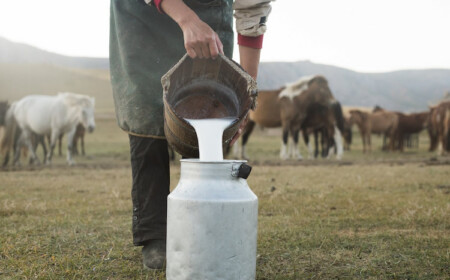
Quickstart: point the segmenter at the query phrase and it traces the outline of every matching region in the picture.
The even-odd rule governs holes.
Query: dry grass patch
[[[448,279],[450,258],[450,206],[448,188],[450,173],[446,159],[439,159],[435,165],[426,164],[433,155],[421,150],[409,155],[377,153],[364,157],[359,151],[359,144],[355,143],[355,150],[347,155],[349,164],[342,165],[338,162],[319,160],[313,164],[292,162],[282,163],[277,160],[279,138],[256,133],[251,151],[257,152],[253,161],[254,169],[247,182],[259,198],[259,214],[257,279]],[[72,168],[67,167],[64,158],[56,157],[53,166],[10,168],[0,171],[0,279],[165,279],[165,271],[147,272],[142,269],[140,248],[132,246],[131,233],[131,176],[126,135],[117,128],[113,120],[99,120],[97,132],[86,136],[87,157],[76,157],[78,165]],[[171,185],[175,188],[179,177],[179,163],[172,164]]]

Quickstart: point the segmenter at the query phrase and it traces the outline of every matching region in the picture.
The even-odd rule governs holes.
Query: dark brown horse
[[[431,134],[435,136],[436,141],[435,142],[435,146],[439,146],[438,152],[439,156],[445,153],[450,152],[450,101],[445,101],[440,103],[436,106],[430,109],[430,122],[429,122]],[[433,139],[431,139],[431,144],[433,144]]]
[[[334,98],[328,86],[327,80],[321,76],[314,76],[310,77],[305,77],[294,83],[286,86],[277,90],[265,91],[260,91],[258,97],[256,110],[250,113],[250,119],[242,138],[242,155],[245,159],[245,145],[252,131],[255,124],[270,128],[282,126],[283,132],[282,138],[283,142],[280,154],[281,158],[286,159],[291,156],[298,159],[303,158],[298,150],[298,138],[300,130],[308,130],[312,131],[321,129],[327,138],[334,137],[338,151],[338,158],[342,157],[342,142],[339,128],[335,129],[336,126],[343,127],[343,116],[341,106]],[[288,153],[287,146],[289,133],[293,137],[294,147]],[[328,151],[330,141],[326,140],[327,146],[325,149]]]
[[[429,112],[412,113],[410,114],[397,113],[398,117],[398,124],[396,134],[396,145],[400,151],[404,151],[404,145],[405,139],[410,138],[411,135],[419,133],[427,127],[428,123]]]
[[[330,135],[328,129],[326,125],[322,125],[313,122],[313,120],[319,120],[328,112],[322,107],[312,109],[309,115],[306,119],[304,124],[302,128],[303,136],[305,144],[308,146],[309,158],[317,158],[319,154],[319,136],[320,138],[320,145],[322,150],[321,155],[323,158],[330,157],[333,151],[337,153],[338,146],[336,144],[334,135]],[[339,132],[343,132],[342,136],[345,142],[350,141],[351,143],[351,131],[350,135],[345,133],[345,119],[343,115],[342,107],[338,101],[331,103],[331,107],[336,123],[337,127],[333,127]],[[313,152],[311,145],[309,145],[309,134],[313,133],[315,147]]]

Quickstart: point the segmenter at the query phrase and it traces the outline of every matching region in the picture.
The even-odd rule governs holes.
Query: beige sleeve
[[[233,6],[234,12],[234,16],[236,20],[236,29],[239,34],[246,36],[255,37],[264,34],[266,30],[266,22],[271,10],[270,0],[235,0]]]

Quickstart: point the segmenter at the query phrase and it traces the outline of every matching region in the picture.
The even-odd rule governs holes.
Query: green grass
[[[254,168],[248,180],[249,185],[259,198],[259,213],[257,279],[449,279],[450,247],[450,170],[448,157],[436,158],[435,153],[427,153],[426,135],[421,135],[420,150],[409,150],[405,153],[387,153],[379,150],[380,140],[375,137],[373,151],[370,155],[363,155],[358,134],[350,152],[345,154],[342,162],[321,159],[301,162],[291,160],[283,162],[278,159],[280,139],[276,132],[257,131],[250,140],[247,150]],[[165,279],[164,271],[149,272],[142,269],[140,248],[132,246],[131,233],[131,172],[129,162],[127,135],[117,128],[113,120],[99,119],[95,133],[86,136],[86,157],[76,157],[77,165],[73,167],[66,166],[64,157],[56,157],[52,166],[28,167],[23,158],[23,168],[10,167],[0,171],[0,279]],[[172,165],[171,184],[175,188],[179,177],[179,164],[175,161]]]

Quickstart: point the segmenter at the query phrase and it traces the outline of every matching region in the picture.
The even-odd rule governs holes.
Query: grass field
[[[426,135],[421,135],[420,148],[403,153],[387,153],[380,151],[380,138],[374,137],[373,153],[366,156],[362,154],[359,136],[354,134],[355,143],[342,161],[330,160],[280,161],[278,157],[280,140],[277,131],[257,131],[250,140],[248,150],[253,170],[247,182],[259,198],[259,213],[257,279],[450,279],[450,158],[428,153]],[[98,119],[95,133],[86,136],[86,157],[76,157],[77,165],[73,167],[66,166],[64,157],[56,157],[51,167],[46,166],[30,167],[22,160],[23,168],[9,167],[0,171],[0,279],[165,279],[164,271],[149,272],[142,269],[140,248],[132,246],[131,233],[131,180],[127,136],[117,128],[114,119]],[[172,164],[171,185],[175,187],[179,177],[179,163],[175,160]],[[302,143],[303,155],[307,151]]]

